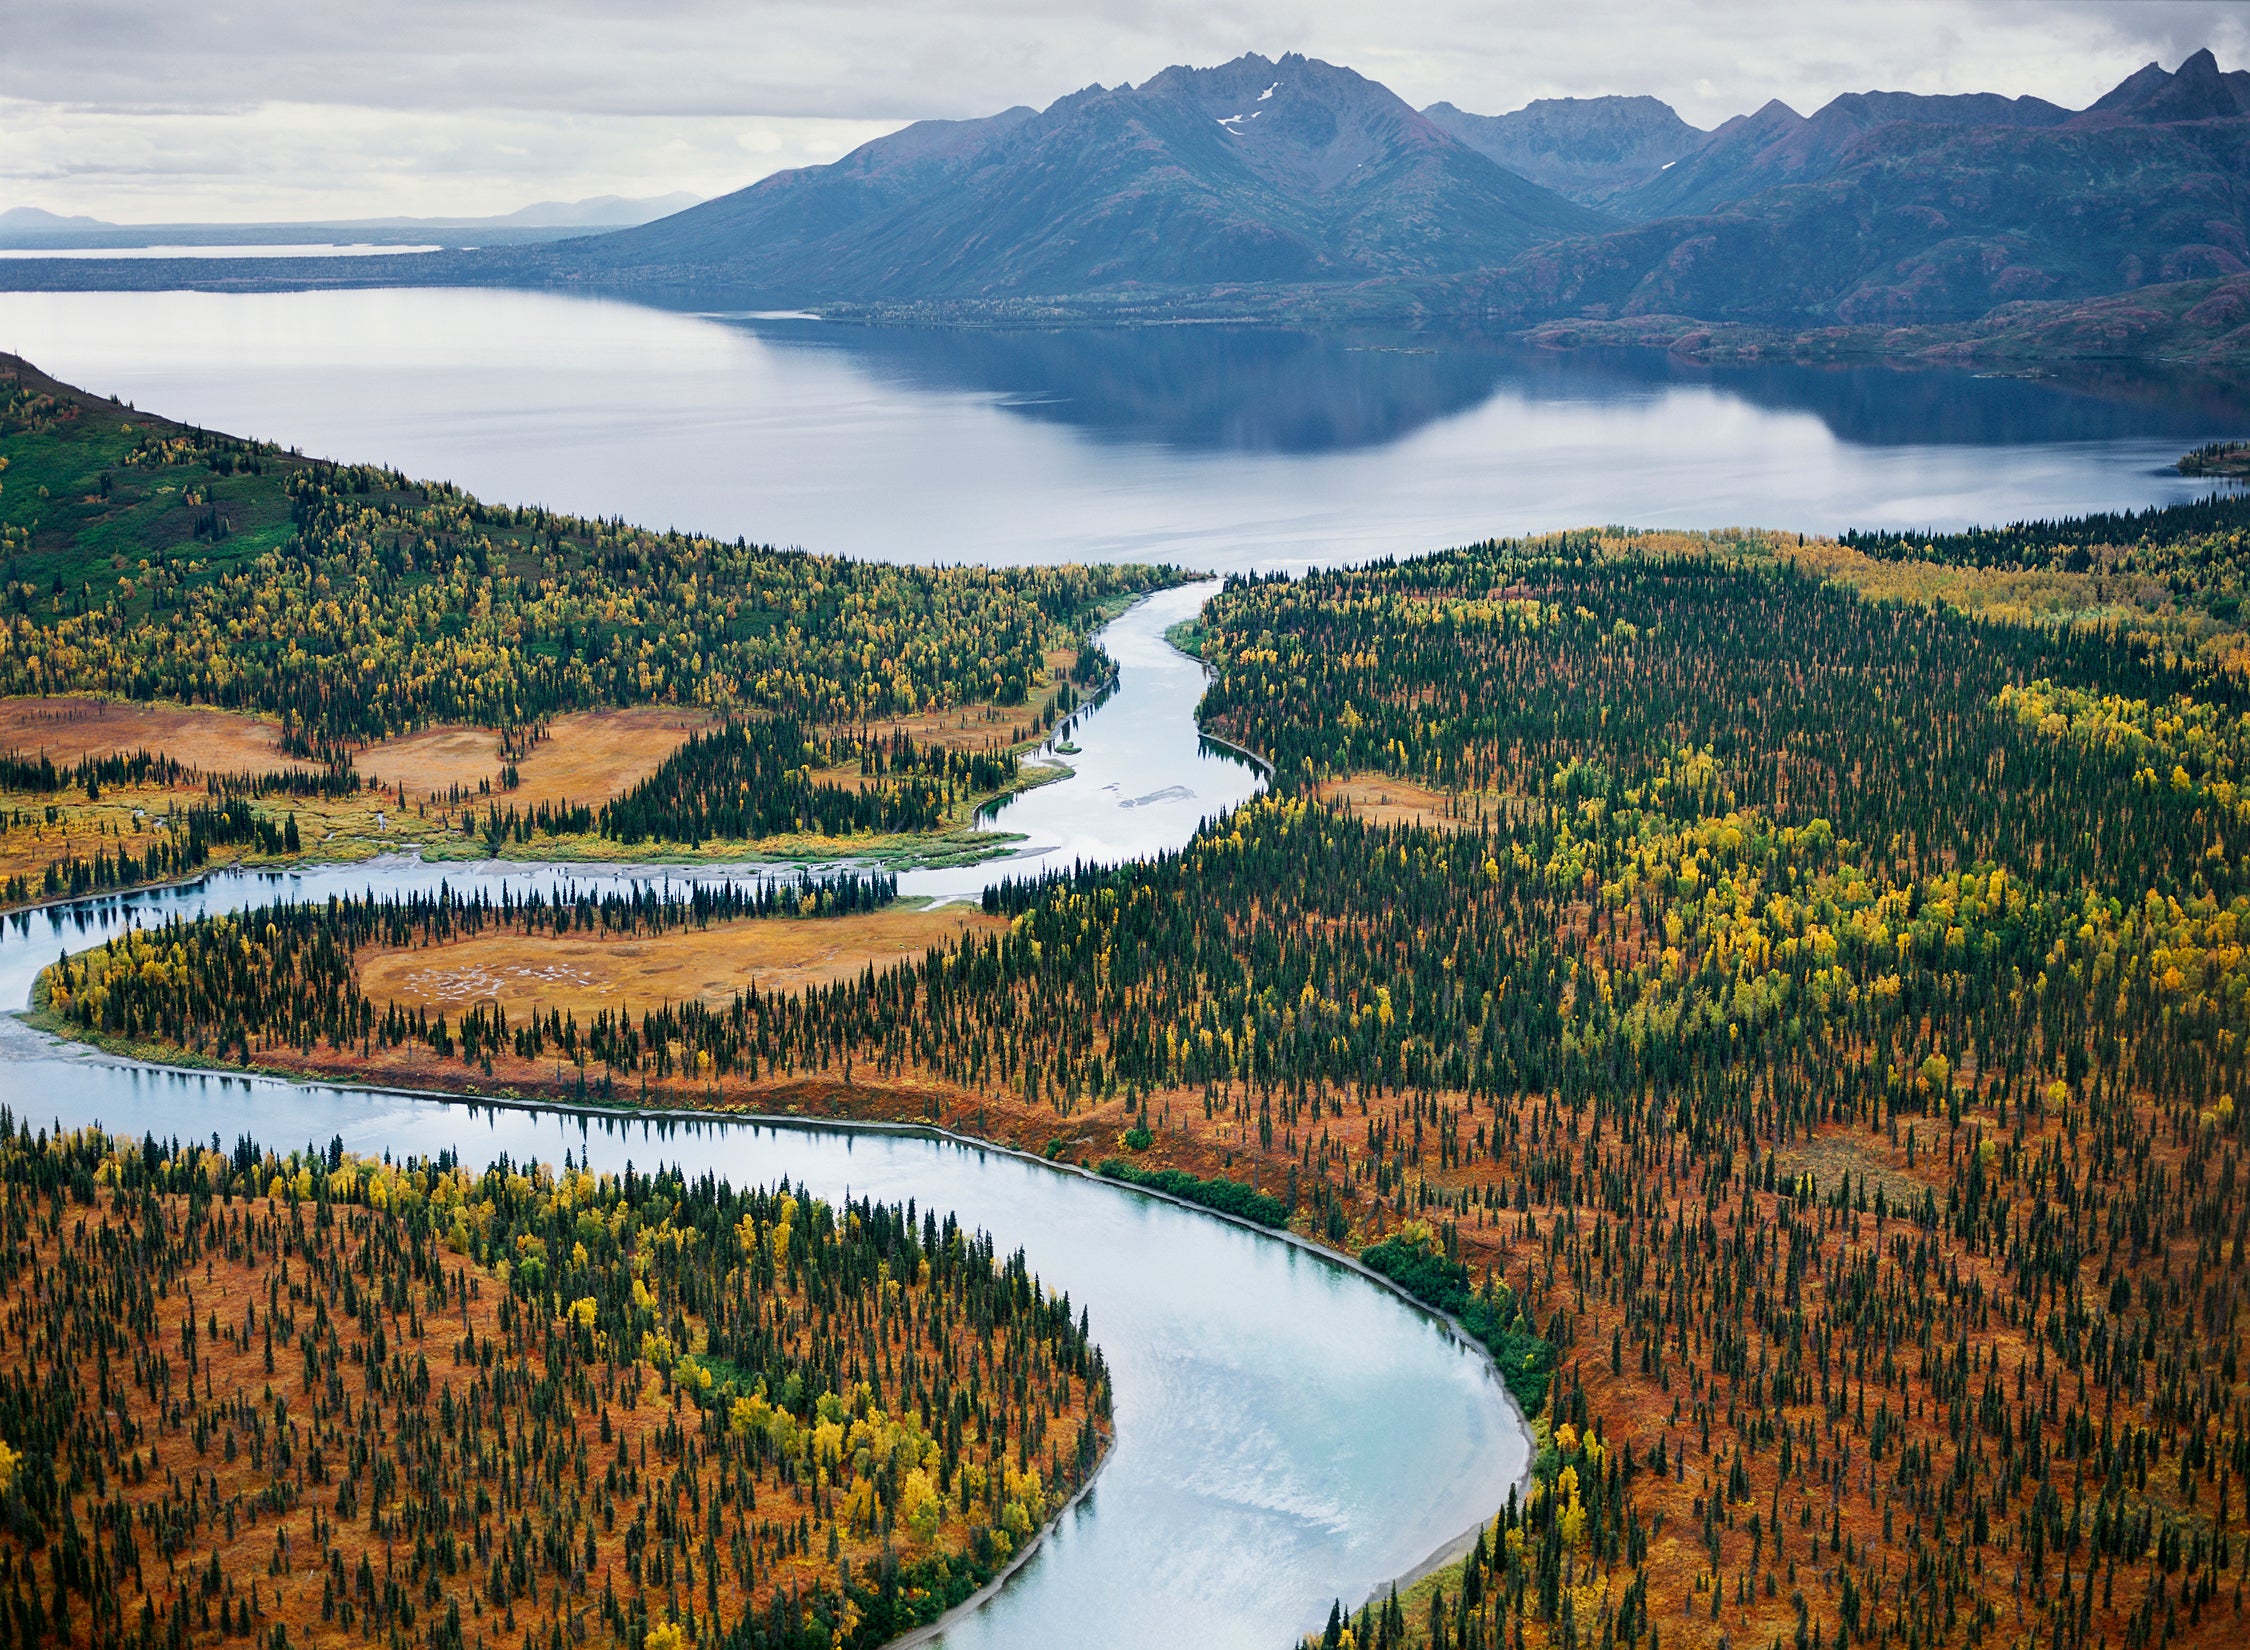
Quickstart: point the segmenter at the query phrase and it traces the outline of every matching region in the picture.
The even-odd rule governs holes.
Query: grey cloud
[[[1376,8],[1357,0],[1240,0],[1224,9],[1180,0],[1100,0],[1066,9],[1030,0],[956,0],[945,7],[892,0],[646,0],[629,8],[596,0],[310,0],[226,0],[207,8],[160,0],[0,0],[0,205],[15,204],[71,150],[76,178],[101,176],[100,155],[159,139],[191,176],[205,156],[214,196],[240,194],[234,158],[262,133],[318,133],[316,113],[277,118],[273,109],[328,110],[354,141],[430,178],[433,212],[459,203],[434,197],[447,178],[475,172],[481,189],[535,195],[739,186],[775,165],[833,158],[837,144],[917,117],[966,116],[1053,98],[1093,82],[1139,81],[1175,62],[1213,63],[1245,50],[1309,52],[1380,78],[1417,104],[1440,99],[1495,113],[1542,95],[1651,92],[1706,126],[1779,96],[1806,110],[1845,89],[1998,90],[2082,104],[2141,63],[2212,44],[2232,66],[2250,54],[2244,6],[2192,0],[1955,0],[1948,4],[1627,0],[1564,7],[1513,0],[1443,0]],[[268,205],[333,191],[340,209],[358,210],[373,181],[342,142],[315,141],[306,156],[266,155]],[[787,130],[791,139],[764,158],[735,144],[735,133]],[[663,172],[671,134],[696,155],[693,177]],[[528,154],[502,166],[492,131]],[[476,152],[445,165],[449,140]],[[51,209],[88,209],[77,200],[40,198]]]
[[[0,95],[122,111],[305,96],[368,107],[434,110],[512,109],[653,116],[769,115],[893,119],[970,114],[1248,50],[1306,50],[1400,82],[1409,97],[1506,106],[1551,88],[1648,91],[1692,104],[1697,80],[1714,81],[1730,108],[1751,108],[1773,95],[1811,102],[1835,90],[1927,84],[1973,64],[1981,86],[2054,94],[2066,79],[2092,84],[2133,54],[2178,56],[2217,37],[2244,38],[2241,7],[2188,0],[2082,4],[1979,0],[1950,4],[1700,4],[1692,0],[1622,0],[1567,8],[1441,0],[1400,11],[1332,0],[1245,0],[1224,10],[1151,1],[1058,9],[1014,0],[963,0],[953,5],[656,0],[626,9],[592,0],[306,4],[299,0],[235,0],[219,10],[122,0],[6,0],[0,11],[11,44],[0,69]]]

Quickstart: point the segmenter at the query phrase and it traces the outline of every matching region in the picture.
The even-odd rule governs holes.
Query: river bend
[[[278,1149],[340,1137],[355,1152],[559,1159],[566,1153],[600,1171],[670,1164],[758,1183],[786,1176],[826,1196],[867,1195],[953,1211],[1027,1257],[1044,1280],[1086,1306],[1114,1375],[1118,1442],[1093,1489],[999,1594],[941,1635],[947,1650],[1034,1650],[1175,1643],[1273,1650],[1321,1622],[1333,1594],[1355,1599],[1416,1566],[1497,1508],[1528,1465],[1529,1435],[1484,1359],[1383,1288],[1302,1248],[1175,1205],[993,1149],[913,1133],[617,1115],[471,1103],[263,1078],[153,1068],[64,1044],[0,1014],[0,1099],[26,1120],[191,1140],[249,1135]],[[1072,776],[1017,798],[994,823],[1025,838],[1012,857],[969,868],[907,873],[901,892],[966,898],[997,876],[1143,856],[1182,844],[1200,820],[1254,793],[1256,770],[1200,741],[1193,717],[1202,671],[1162,641],[1164,628],[1194,614],[1211,586],[1161,593],[1110,625],[1103,639],[1122,669],[1118,693],[1077,722]],[[568,881],[682,876],[656,868],[420,864],[403,857],[367,864],[214,875],[195,887],[116,896],[9,918],[0,930],[0,1002],[23,1005],[39,967],[135,922],[346,892],[510,883],[520,890]]]

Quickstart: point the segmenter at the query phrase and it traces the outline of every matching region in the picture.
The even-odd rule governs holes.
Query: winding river
[[[669,1162],[758,1183],[786,1176],[826,1195],[871,1195],[952,1210],[1027,1254],[1041,1278],[1085,1304],[1114,1373],[1118,1442],[1094,1487],[1006,1586],[939,1636],[947,1648],[1180,1644],[1272,1650],[1319,1624],[1333,1595],[1355,1600],[1447,1547],[1503,1501],[1528,1464],[1528,1434],[1485,1361],[1391,1293],[1295,1244],[998,1150],[920,1134],[495,1106],[269,1079],[155,1069],[61,1043],[0,1014],[0,1100],[28,1119],[187,1139],[248,1135],[279,1148],[338,1137],[358,1152],[559,1159],[566,1152],[600,1170]],[[1253,794],[1258,772],[1199,739],[1193,718],[1202,672],[1161,638],[1208,596],[1207,585],[1160,593],[1112,623],[1103,639],[1121,668],[1118,692],[1076,721],[1071,776],[1018,797],[992,823],[1025,839],[1005,859],[902,877],[903,893],[967,898],[996,877],[1148,855],[1182,843],[1200,820]],[[9,918],[0,937],[0,1002],[23,1004],[39,967],[135,922],[335,892],[678,876],[678,871],[500,864],[428,866],[403,858],[274,874],[219,873],[190,888],[117,896]]]
[[[487,497],[905,561],[1163,560],[1222,571],[1334,565],[1504,533],[1622,520],[1644,525],[1937,526],[2163,503],[2205,490],[2168,471],[2174,454],[2250,421],[2250,400],[2233,384],[2106,373],[2079,382],[1780,366],[1711,370],[1643,354],[1549,353],[1458,339],[1368,340],[1226,327],[994,333],[835,328],[795,318],[694,315],[549,294],[427,291],[290,294],[8,294],[1,342],[69,380],[217,427],[448,477]],[[1085,1303],[1115,1372],[1119,1441],[1095,1488],[999,1594],[942,1634],[946,1646],[1279,1645],[1453,1541],[1502,1502],[1526,1466],[1528,1436],[1487,1366],[1391,1293],[1290,1243],[994,1150],[922,1135],[515,1108],[138,1066],[54,1042],[0,1013],[0,1100],[30,1119],[286,1146],[341,1137],[359,1151],[577,1156],[601,1168],[664,1163],[947,1207],[1027,1253],[1042,1277]],[[1071,777],[1018,797],[992,823],[1019,838],[1005,859],[902,876],[902,893],[971,898],[993,878],[1161,853],[1259,786],[1258,773],[1197,737],[1201,671],[1161,639],[1208,594],[1205,585],[1160,593],[1108,627],[1120,691],[1077,723]],[[278,874],[218,873],[195,887],[92,901],[0,922],[0,1004],[24,1002],[38,967],[131,922],[334,892],[687,876],[657,868],[423,864],[404,858]]]

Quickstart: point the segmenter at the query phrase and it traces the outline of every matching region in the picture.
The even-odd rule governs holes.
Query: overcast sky
[[[2168,67],[2207,43],[2227,68],[2250,66],[2250,5],[2144,0],[1792,0],[1785,4],[1715,4],[1692,0],[1392,0],[1238,0],[952,1],[842,0],[249,0],[0,0],[0,208],[30,206],[133,222],[500,213],[536,200],[736,189],[776,169],[826,161],[913,118],[982,115],[1019,102],[1039,106],[1089,83],[1139,82],[1167,65],[1300,50],[1380,79],[1417,106],[1441,99],[1495,114],[1543,96],[1649,92],[1705,127],[1778,97],[1806,113],[1840,91],[2025,92],[2079,107],[2152,58]]]

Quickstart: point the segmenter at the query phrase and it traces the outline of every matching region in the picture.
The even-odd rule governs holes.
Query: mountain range
[[[2008,308],[2025,327],[2052,321],[2038,306],[2073,305],[2250,272],[2250,74],[2221,74],[2207,51],[2168,74],[2152,64],[2084,112],[2029,101],[1841,99],[1804,121],[1774,106],[1716,133],[1690,158],[1618,198],[1617,208],[1650,214],[1635,226],[1557,242],[1458,280],[1436,303],[1501,325],[1664,316],[1776,328],[1925,327],[1980,323]]]
[[[1385,88],[1347,69],[1292,55],[1273,61],[1251,54],[1214,69],[1172,68],[1137,87],[1088,88],[1039,111],[1018,107],[980,120],[920,122],[826,166],[788,172],[639,229],[554,247],[525,262],[570,278],[732,288],[778,302],[975,300],[1036,295],[1334,283],[1457,273],[1501,262],[1534,246],[1608,227],[1603,215],[1540,186],[1458,140]]]
[[[1547,339],[1727,340],[1734,351],[2170,354],[2250,361],[2250,316],[2232,321],[2250,287],[2250,73],[2222,71],[2207,49],[2169,71],[2150,63],[2084,110],[1999,94],[1850,93],[1805,116],[1777,101],[1704,132],[1653,97],[1550,98],[1495,117],[1438,102],[1420,110],[1354,70],[1294,54],[1166,71],[1137,86],[1088,87],[1039,110],[1021,106],[979,119],[924,121],[862,146],[833,164],[778,173],[741,190],[629,228],[509,246],[495,230],[479,250],[243,270],[148,262],[0,262],[0,286],[489,283],[593,288],[866,318],[1036,323],[1231,318],[1536,329]]]
[[[1653,97],[1551,99],[1493,118],[1439,103],[1420,111],[1354,71],[1295,55],[1164,72],[1138,87],[1088,88],[1039,111],[1019,107],[981,120],[919,123],[829,165],[793,171],[643,227],[523,252],[514,271],[547,281],[734,290],[755,301],[897,313],[1036,318],[1236,313],[1465,320],[1508,328],[1668,317],[1770,329],[1941,327],[1981,322],[2003,307],[2066,304],[2250,273],[2250,73],[2224,73],[2206,50],[2169,72],[2152,63],[2083,111],[2028,97],[1867,92],[1840,96],[1807,117],[1778,101],[1703,133]]]
[[[1609,209],[1617,198],[1654,179],[1691,154],[1713,135],[1687,123],[1667,104],[1651,96],[1540,99],[1515,112],[1498,116],[1471,114],[1442,101],[1421,112],[1450,135],[1527,179],[1588,206]]]

